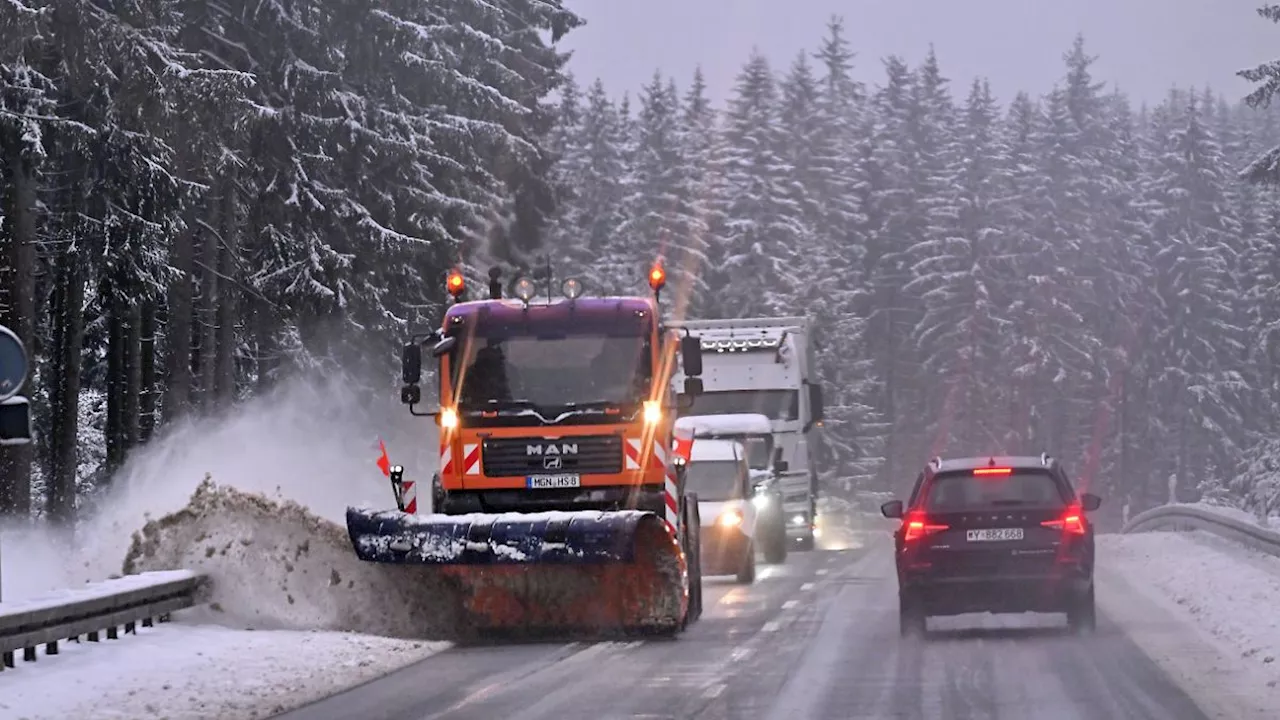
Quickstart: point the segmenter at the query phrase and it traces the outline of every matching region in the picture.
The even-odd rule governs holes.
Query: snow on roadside
[[[171,720],[244,720],[263,718],[322,699],[337,690],[357,685],[439,652],[449,644],[394,639],[348,633],[279,630],[273,631],[238,630],[203,623],[199,611],[175,615],[175,622],[138,629],[138,635],[92,644],[61,643],[58,656],[42,656],[34,663],[18,662],[16,668],[0,672],[0,716],[12,720],[50,720],[70,717],[82,720],[131,720],[144,717],[161,717]]]
[[[1265,556],[1241,545],[1197,541],[1199,533],[1152,532],[1127,535],[1098,535],[1097,542],[1099,601],[1101,611],[1125,627],[1126,632],[1166,669],[1201,687],[1201,697],[1228,704],[1216,717],[1271,717],[1280,703],[1280,618],[1275,609],[1275,599],[1280,597],[1280,558]]]
[[[210,578],[209,617],[236,628],[355,632],[410,639],[451,639],[460,622],[461,606],[440,577],[415,566],[366,563],[355,557],[345,528],[315,515],[297,503],[271,500],[261,495],[218,486],[208,479],[199,486],[184,509],[149,522],[135,536],[124,563],[125,573],[186,569],[205,574]]]

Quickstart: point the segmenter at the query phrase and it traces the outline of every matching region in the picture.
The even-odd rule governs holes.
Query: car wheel
[[[1074,632],[1079,633],[1090,632],[1096,629],[1096,606],[1093,586],[1091,585],[1088,591],[1073,598],[1067,612],[1068,627]]]
[[[736,579],[739,584],[750,584],[754,583],[756,574],[755,561],[755,553],[754,542],[752,542],[748,549],[744,563],[736,575]]]
[[[904,638],[922,638],[926,634],[927,626],[927,616],[920,602],[916,599],[899,591],[899,606],[900,636]]]

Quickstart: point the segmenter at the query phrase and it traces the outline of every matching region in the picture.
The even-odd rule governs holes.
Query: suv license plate
[[[580,487],[580,476],[577,474],[557,474],[553,475],[535,475],[527,477],[527,486],[531,489],[549,489],[572,488]]]
[[[1004,529],[993,529],[967,530],[966,537],[967,541],[999,541],[1022,540],[1024,536],[1024,532],[1022,528],[1008,528]]]

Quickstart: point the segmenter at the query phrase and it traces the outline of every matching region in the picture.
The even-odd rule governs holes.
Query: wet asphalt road
[[[792,553],[784,566],[760,565],[756,584],[741,587],[728,578],[706,580],[704,617],[678,639],[623,643],[574,643],[452,649],[362,686],[277,717],[281,720],[601,720],[616,718],[727,720],[848,720],[863,718],[1057,720],[1201,720],[1207,716],[1103,614],[1093,636],[1068,635],[1059,616],[972,616],[931,620],[929,638],[909,641],[898,637],[896,590],[889,544],[879,535],[864,549]]]

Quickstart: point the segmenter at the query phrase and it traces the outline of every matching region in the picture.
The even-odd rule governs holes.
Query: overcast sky
[[[685,88],[695,66],[700,64],[717,99],[724,97],[752,46],[757,46],[783,71],[799,51],[816,47],[831,13],[844,15],[847,37],[856,53],[859,79],[879,84],[882,74],[881,57],[897,53],[914,65],[934,43],[943,72],[952,80],[953,92],[961,98],[974,76],[987,76],[1003,101],[1020,89],[1042,94],[1062,75],[1062,57],[1077,32],[1083,32],[1089,53],[1098,56],[1094,77],[1126,90],[1137,101],[1158,101],[1171,85],[1212,86],[1232,101],[1243,96],[1251,86],[1234,75],[1236,71],[1280,56],[1280,29],[1254,12],[1264,0],[565,0],[588,23],[567,35],[564,45],[574,51],[571,67],[583,85],[600,76],[615,93],[641,87],[658,67]]]

